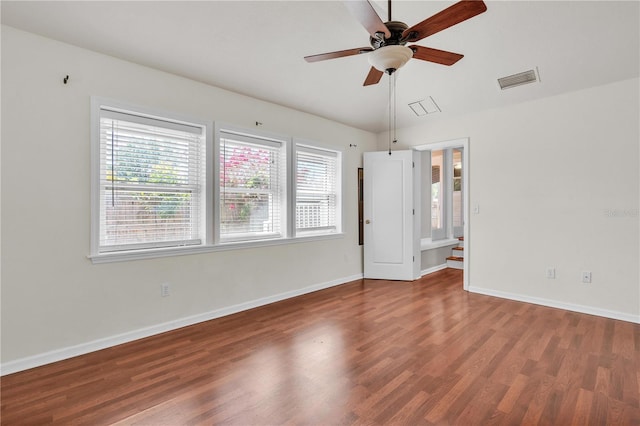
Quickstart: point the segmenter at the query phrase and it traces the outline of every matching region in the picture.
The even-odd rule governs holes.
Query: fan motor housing
[[[402,35],[405,30],[408,29],[408,25],[402,22],[398,21],[390,21],[385,23],[385,25],[388,29],[391,34],[389,38],[379,37],[381,38],[370,37],[370,43],[373,48],[377,49],[383,46],[394,45],[405,45],[407,41],[402,39]]]

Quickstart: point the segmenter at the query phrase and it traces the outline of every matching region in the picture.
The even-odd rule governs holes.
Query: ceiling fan
[[[369,61],[372,66],[364,82],[364,86],[375,84],[379,82],[385,71],[390,75],[412,58],[418,59],[450,66],[460,60],[464,55],[417,45],[404,46],[410,42],[415,42],[462,22],[486,11],[487,7],[482,0],[465,0],[458,2],[421,22],[411,27],[401,21],[393,21],[391,17],[391,0],[388,0],[388,23],[382,21],[368,0],[345,0],[345,4],[351,13],[369,32],[371,47],[363,47],[307,56],[303,58],[308,62],[313,62],[361,54],[369,52]]]

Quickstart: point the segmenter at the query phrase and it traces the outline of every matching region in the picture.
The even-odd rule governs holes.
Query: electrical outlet
[[[556,273],[555,268],[549,267],[551,268],[547,268],[546,273],[546,278],[549,279],[555,279],[556,277]]]
[[[592,275],[590,271],[583,271],[582,274],[582,283],[591,283],[592,281]]]
[[[168,283],[162,283],[161,286],[161,295],[162,297],[166,297],[170,295],[170,284]]]

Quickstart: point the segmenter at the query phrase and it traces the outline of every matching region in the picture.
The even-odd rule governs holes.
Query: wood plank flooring
[[[639,391],[640,373],[640,325],[463,292],[461,270],[445,269],[412,283],[362,280],[57,363],[2,377],[1,384],[1,419],[3,425],[66,424],[100,425],[107,424],[179,425],[218,424],[251,425],[303,424],[430,425],[440,424],[481,425],[640,425]]]

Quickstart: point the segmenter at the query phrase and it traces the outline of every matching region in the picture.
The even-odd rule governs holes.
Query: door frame
[[[412,146],[412,149],[419,151],[431,151],[452,148],[463,147],[463,171],[462,175],[463,183],[463,216],[464,252],[463,273],[463,289],[468,291],[470,279],[470,258],[471,246],[470,242],[471,238],[470,225],[469,221],[470,195],[469,165],[470,161],[469,142],[469,137],[462,138]]]

